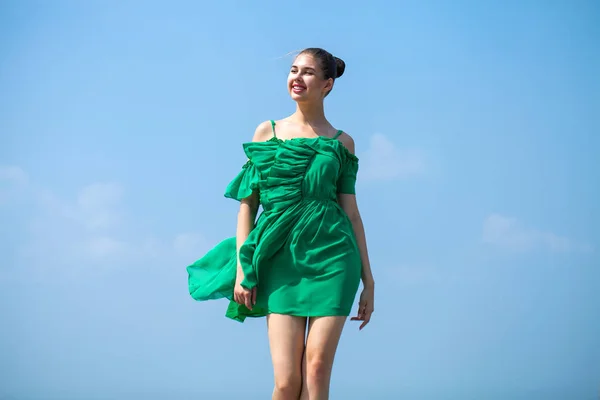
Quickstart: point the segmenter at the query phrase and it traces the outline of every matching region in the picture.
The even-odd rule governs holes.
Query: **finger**
[[[360,316],[362,321],[363,319],[364,321],[366,313],[365,310],[361,310]]]
[[[369,309],[371,310],[368,310],[363,322],[360,327],[359,330],[362,330],[370,321],[373,311],[373,309]]]
[[[367,317],[361,325],[360,324],[359,330],[362,330],[370,321],[370,317],[368,317],[368,319]]]
[[[357,312],[356,316],[352,317],[351,316],[351,321],[358,321],[363,319],[363,317],[360,311],[360,310],[361,309],[357,310]]]
[[[361,303],[359,307],[359,313],[358,311],[359,316],[363,317],[363,319],[366,311],[366,308],[367,304],[365,303]]]
[[[251,297],[251,293],[252,292],[248,291],[244,293],[244,302],[246,307],[250,310],[252,310]]]
[[[351,321],[363,321],[365,316],[363,316],[365,315],[364,314],[360,314],[360,313],[355,316],[351,318]]]
[[[367,308],[368,308],[366,303],[364,303],[360,305],[358,312],[358,316],[360,320],[364,320],[366,313]]]
[[[252,290],[252,305],[254,306],[256,303],[257,289],[255,286]]]
[[[362,330],[368,323],[368,321],[366,320],[360,325],[359,330]]]
[[[360,316],[361,314],[362,304],[360,303],[359,302],[357,312],[357,316]]]

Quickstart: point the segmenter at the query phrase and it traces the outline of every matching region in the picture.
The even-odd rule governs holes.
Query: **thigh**
[[[287,378],[301,373],[302,358],[304,350],[304,346],[306,327],[306,318],[279,314],[269,314],[267,317],[268,333],[271,355],[275,377]]]
[[[321,363],[325,366],[331,368],[337,348],[347,317],[343,316],[328,316],[324,317],[313,317],[309,320],[308,335],[306,342],[306,360],[310,363],[314,361]]]

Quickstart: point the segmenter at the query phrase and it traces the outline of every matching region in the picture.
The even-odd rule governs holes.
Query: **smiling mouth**
[[[302,85],[298,84],[293,84],[292,86],[292,90],[295,92],[300,92],[306,89],[306,87]]]

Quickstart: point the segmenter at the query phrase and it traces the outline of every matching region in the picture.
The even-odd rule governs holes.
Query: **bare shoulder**
[[[257,142],[265,141],[271,139],[273,136],[273,132],[271,123],[270,119],[262,122],[256,127],[252,141]]]
[[[355,144],[354,140],[348,133],[344,131],[338,138],[338,139],[348,150],[351,154],[355,154]]]

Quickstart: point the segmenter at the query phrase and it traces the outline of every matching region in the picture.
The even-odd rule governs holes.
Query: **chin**
[[[303,94],[299,94],[295,93],[292,91],[290,91],[289,94],[291,98],[295,101],[300,102],[305,101],[307,100],[307,96],[305,96],[304,92]]]

